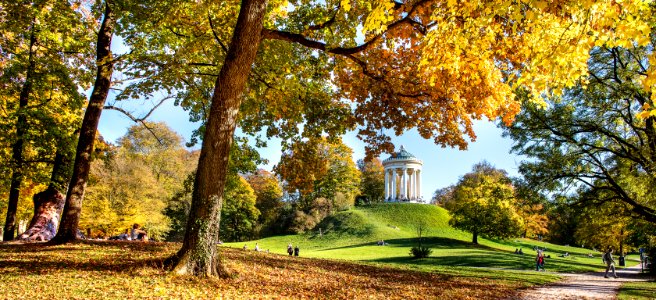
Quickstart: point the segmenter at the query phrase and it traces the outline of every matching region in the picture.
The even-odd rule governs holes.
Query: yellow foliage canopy
[[[360,134],[372,137],[378,128],[393,128],[397,134],[415,126],[424,138],[434,138],[437,144],[464,147],[468,144],[461,136],[462,132],[475,139],[471,126],[472,119],[500,119],[509,124],[521,107],[514,94],[519,89],[528,91],[537,102],[544,95],[558,95],[562,89],[584,81],[588,73],[587,63],[591,49],[598,46],[615,47],[644,46],[649,43],[650,25],[653,21],[649,1],[634,0],[622,1],[443,1],[421,0],[407,1],[379,0],[369,1],[340,1],[343,10],[370,9],[363,26],[366,50],[354,59],[348,60],[337,74],[345,97],[359,102],[357,113],[361,124],[367,127]],[[653,89],[656,76],[652,67],[643,83],[646,90]],[[379,138],[367,141],[387,147]],[[372,120],[371,116],[382,116],[391,120]],[[358,67],[364,71],[361,75],[352,71]]]

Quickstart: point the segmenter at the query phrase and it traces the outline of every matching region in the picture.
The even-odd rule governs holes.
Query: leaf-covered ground
[[[49,247],[40,245],[0,244],[0,280],[3,284],[1,299],[132,299],[136,298],[157,299],[269,298],[378,299],[494,299],[511,297],[522,284],[516,281],[503,281],[469,277],[461,277],[328,260],[302,258],[233,249],[222,249],[229,270],[233,273],[231,277],[222,279],[198,279],[190,277],[172,276],[161,267],[162,260],[177,250],[180,244],[166,243],[111,242],[86,242],[77,244]]]

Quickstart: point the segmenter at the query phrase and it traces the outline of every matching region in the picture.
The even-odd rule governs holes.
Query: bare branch
[[[208,11],[208,20],[214,37],[217,42],[221,47],[226,54],[228,51],[227,47],[226,46],[221,40],[218,36],[215,30],[213,22],[213,21]]]
[[[132,113],[120,107],[109,105],[104,106],[103,109],[114,110],[118,111],[122,113],[134,122],[142,124],[149,132],[153,135],[160,145],[164,145],[162,141],[156,134],[150,126],[146,123],[146,119],[153,113],[155,109],[162,105],[165,101],[173,98],[173,96],[167,96],[162,99],[152,108],[143,116],[139,118],[135,117]]]

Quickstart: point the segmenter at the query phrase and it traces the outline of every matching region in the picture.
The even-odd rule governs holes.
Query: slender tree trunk
[[[5,225],[3,235],[3,241],[13,240],[16,229],[16,218],[17,206],[20,194],[20,189],[23,179],[24,163],[23,156],[24,140],[28,127],[26,114],[25,110],[28,104],[29,96],[31,92],[35,66],[34,55],[34,44],[36,43],[35,28],[35,22],[33,22],[30,35],[30,40],[28,61],[28,65],[25,82],[21,90],[19,101],[18,116],[16,126],[16,140],[12,148],[12,158],[14,163],[12,172],[9,197]]]
[[[478,234],[475,230],[475,232],[473,232],[472,243],[474,244],[478,244]]]
[[[90,161],[101,113],[110,88],[114,62],[110,48],[115,22],[110,1],[105,1],[105,9],[103,21],[98,34],[97,49],[97,75],[92,93],[83,120],[78,141],[72,175],[69,185],[61,223],[56,236],[51,240],[51,244],[59,244],[71,242],[77,239],[78,226],[84,194],[90,170]]]
[[[220,217],[228,168],[229,152],[232,142],[244,88],[260,44],[267,0],[242,0],[241,8],[227,55],[216,82],[196,175],[191,207],[182,248],[166,262],[173,268],[173,273],[201,276],[216,276],[224,273],[216,245],[218,238]]]
[[[623,250],[624,242],[624,229],[621,229],[620,233],[619,248],[619,256],[624,256],[624,248]]]

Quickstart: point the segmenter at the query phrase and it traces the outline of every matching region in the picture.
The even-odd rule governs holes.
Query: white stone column
[[[418,198],[421,197],[421,170],[418,170],[417,175],[417,196]]]
[[[389,173],[387,169],[385,169],[384,172],[384,177],[385,191],[384,195],[385,195],[384,201],[388,201],[387,200],[389,196]]]
[[[411,188],[411,193],[412,199],[416,199],[417,198],[416,187],[416,169],[413,168],[412,171]]]
[[[408,181],[406,185],[408,187],[407,192],[406,198],[410,200],[411,198],[412,200],[412,169],[410,168],[411,169],[407,169],[408,176],[407,181]]]
[[[414,194],[414,198],[417,199],[419,198],[418,188],[417,190],[418,183],[417,179],[418,169],[415,169],[414,172],[413,176],[414,186],[414,190],[413,188]]]
[[[392,198],[393,201],[397,199],[397,192],[396,188],[397,184],[397,179],[396,168],[392,168],[391,170],[392,180],[391,194]]]
[[[407,169],[404,167],[402,170],[403,174],[402,175],[402,188],[401,192],[402,192],[401,198],[407,198],[407,194],[408,190],[407,185]]]
[[[420,198],[419,181],[419,170],[417,170],[415,176],[415,180],[416,184],[415,188],[416,198],[418,199]]]

